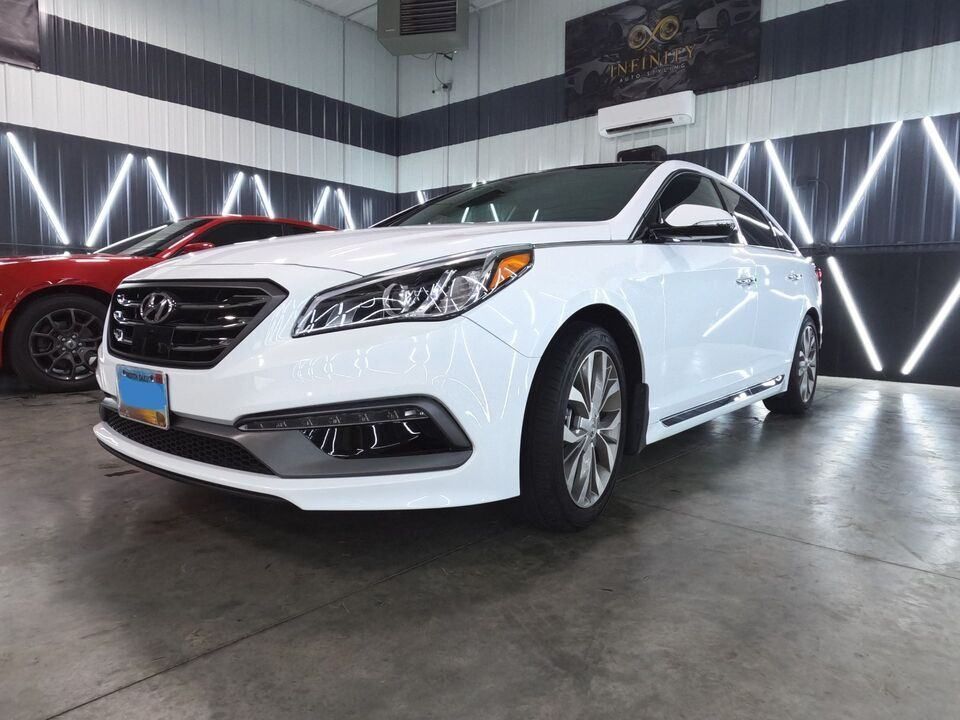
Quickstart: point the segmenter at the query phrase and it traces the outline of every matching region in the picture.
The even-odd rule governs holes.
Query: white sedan
[[[815,265],[800,254],[777,222],[742,190],[702,167],[673,161],[568,168],[494,181],[444,196],[401,213],[370,230],[287,238],[195,254],[139,272],[115,293],[96,372],[106,396],[95,433],[104,448],[130,462],[165,476],[288,501],[305,510],[436,509],[519,497],[531,521],[560,530],[584,527],[601,513],[613,490],[620,460],[650,444],[762,399],[770,410],[802,415],[814,401],[821,330],[820,290]]]

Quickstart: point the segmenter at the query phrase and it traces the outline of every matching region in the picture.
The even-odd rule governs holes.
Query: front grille
[[[135,283],[122,285],[114,295],[109,318],[109,349],[115,356],[168,367],[212,367],[218,362],[286,297],[285,291],[269,281],[214,281],[192,282],[182,281],[177,283]]]
[[[273,475],[271,470],[243,447],[230,441],[175,429],[163,430],[124,418],[115,412],[109,410],[104,412],[104,419],[111,428],[133,442],[161,452],[186,459],[226,468],[260,474]]]
[[[401,0],[400,11],[400,36],[410,35],[455,32],[457,28],[457,6],[458,0]]]

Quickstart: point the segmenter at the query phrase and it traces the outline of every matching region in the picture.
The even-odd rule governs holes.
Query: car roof
[[[199,215],[186,217],[185,220],[228,220],[233,221],[258,222],[287,223],[310,227],[320,227],[308,221],[289,218],[271,218],[267,216],[247,215],[231,215]]]

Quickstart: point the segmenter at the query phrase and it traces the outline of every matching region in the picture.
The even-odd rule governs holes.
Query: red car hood
[[[141,264],[146,265],[155,258],[143,257],[123,256],[100,254],[81,254],[73,255],[66,254],[62,255],[50,255],[28,256],[0,257],[0,268],[12,265],[55,264],[61,264],[65,267],[70,267],[76,264],[83,265],[103,265],[107,263],[125,263],[131,265]]]

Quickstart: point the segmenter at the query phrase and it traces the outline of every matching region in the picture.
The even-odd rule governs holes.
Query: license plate
[[[165,374],[157,371],[127,366],[119,366],[117,370],[118,378],[119,413],[122,417],[163,429],[169,429],[169,415],[167,381]]]

